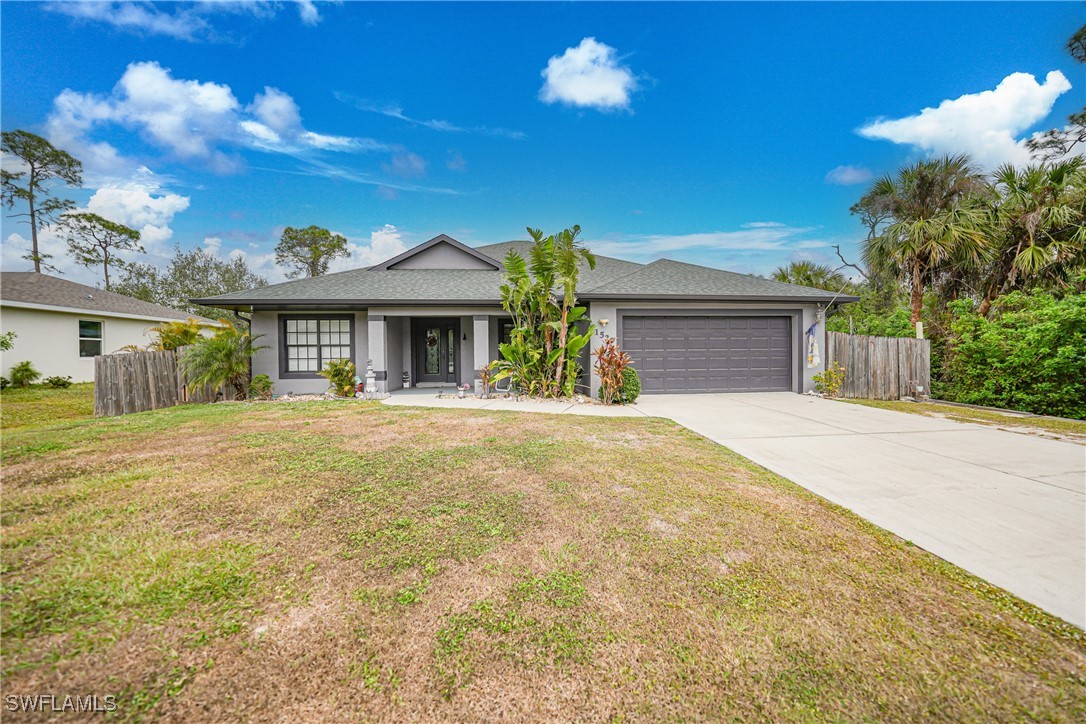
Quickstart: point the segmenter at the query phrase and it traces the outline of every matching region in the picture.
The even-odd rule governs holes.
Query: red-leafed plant
[[[600,399],[605,404],[612,404],[616,402],[621,402],[621,393],[623,382],[624,372],[631,361],[630,355],[622,351],[614,337],[607,337],[601,346],[595,350],[595,370],[601,381],[600,392]]]

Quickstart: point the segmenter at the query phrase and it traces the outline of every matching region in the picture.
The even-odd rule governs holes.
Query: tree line
[[[57,271],[51,255],[42,251],[38,238],[44,227],[51,227],[63,239],[73,260],[82,267],[101,267],[105,288],[193,314],[218,315],[221,311],[190,303],[189,298],[212,296],[268,284],[266,279],[252,270],[240,255],[225,260],[208,251],[198,248],[187,251],[177,247],[173,258],[164,269],[148,263],[127,261],[122,255],[145,254],[139,231],[93,212],[77,210],[75,202],[64,195],[63,190],[82,187],[82,163],[63,149],[57,148],[46,139],[24,130],[3,131],[0,147],[4,155],[4,166],[0,171],[0,198],[11,216],[29,225],[30,247],[22,258],[32,263],[34,272]],[[313,224],[307,227],[285,227],[275,250],[277,263],[285,267],[287,278],[325,275],[335,259],[351,256],[346,237]]]

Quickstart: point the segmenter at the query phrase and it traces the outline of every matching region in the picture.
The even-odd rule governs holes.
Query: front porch
[[[367,319],[368,357],[372,362],[380,392],[385,394],[400,390],[418,390],[421,395],[436,395],[442,390],[453,391],[459,386],[468,385],[473,393],[481,391],[480,370],[499,356],[498,343],[504,330],[502,324],[509,319],[499,310],[432,309],[370,310]],[[365,362],[360,360],[359,369],[364,369]]]

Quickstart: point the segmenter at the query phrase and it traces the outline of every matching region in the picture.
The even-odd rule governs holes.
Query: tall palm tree
[[[245,400],[249,378],[251,357],[256,352],[267,347],[253,345],[257,338],[231,325],[216,332],[215,336],[202,338],[185,350],[180,359],[181,367],[190,384],[197,386],[211,386],[215,388],[228,384],[234,387],[236,400]]]
[[[1086,165],[1081,157],[1066,161],[1036,164],[1019,169],[1009,165],[1002,166],[995,173],[994,184],[999,196],[995,215],[998,233],[984,273],[984,294],[978,313],[986,315],[995,299],[1006,290],[1019,286],[1027,279],[1047,279],[1059,283],[1086,263]]]
[[[818,264],[810,261],[791,261],[787,266],[780,266],[775,269],[770,278],[776,281],[837,292],[842,290],[848,283],[848,279],[837,270],[827,265]]]
[[[910,319],[914,324],[920,320],[924,290],[936,270],[949,265],[969,267],[979,264],[986,245],[990,221],[989,209],[981,202],[988,188],[983,176],[975,169],[968,156],[961,155],[923,161],[902,168],[896,176],[888,176],[876,181],[861,201],[860,206],[877,210],[889,221],[879,234],[873,235],[863,243],[862,253],[865,264],[873,270],[892,269],[905,279],[910,291]]]

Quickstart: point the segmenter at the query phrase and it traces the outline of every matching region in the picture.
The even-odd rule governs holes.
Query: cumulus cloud
[[[551,57],[541,74],[545,80],[539,94],[540,99],[547,104],[560,103],[573,106],[594,108],[598,110],[614,110],[629,109],[630,96],[638,87],[637,78],[628,66],[622,65],[615,49],[590,37],[585,37],[577,47],[567,48],[562,55]]]
[[[266,87],[244,107],[225,83],[174,78],[170,70],[154,62],[138,62],[130,64],[110,94],[81,93],[67,88],[58,95],[46,123],[46,134],[52,142],[82,159],[88,180],[130,176],[140,164],[121,155],[110,143],[92,138],[95,131],[110,125],[133,129],[149,144],[172,156],[224,174],[235,170],[241,165],[237,150],[243,148],[291,154],[319,151],[361,152],[390,148],[374,139],[355,138],[317,133],[304,128],[300,111],[292,96],[274,87]]]
[[[69,17],[81,22],[101,23],[121,31],[144,36],[163,36],[189,42],[229,40],[229,36],[217,32],[209,17],[218,13],[245,13],[257,18],[271,18],[277,14],[280,3],[258,0],[209,1],[189,3],[158,3],[133,1],[111,2],[107,0],[64,1],[45,3],[46,9]],[[321,21],[320,13],[313,0],[296,0],[300,20],[304,25],[315,25]]]
[[[878,119],[858,129],[858,133],[865,138],[884,140],[908,145],[930,154],[969,152],[979,164],[990,168],[1002,163],[1022,164],[1030,161],[1030,153],[1020,135],[1049,115],[1058,97],[1072,88],[1071,84],[1061,72],[1052,70],[1040,84],[1032,74],[1014,73],[1006,77],[993,89],[945,100],[936,107],[925,108],[916,114],[898,119]]]
[[[89,199],[86,209],[103,217],[130,227],[140,232],[142,245],[151,255],[168,250],[167,243],[172,237],[173,231],[170,226],[175,215],[187,209],[191,203],[189,197],[172,193],[154,194],[149,189],[133,185],[125,187],[100,187]]]
[[[342,271],[371,266],[396,256],[403,252],[408,248],[404,241],[402,232],[394,225],[387,224],[371,232],[368,241],[361,243],[348,237],[348,249],[350,253],[349,257],[338,259],[334,261],[330,271]]]
[[[831,184],[844,186],[862,184],[870,181],[873,177],[872,172],[867,168],[848,165],[842,165],[832,169],[825,175],[825,181]]]

